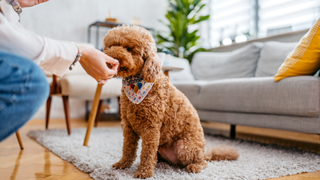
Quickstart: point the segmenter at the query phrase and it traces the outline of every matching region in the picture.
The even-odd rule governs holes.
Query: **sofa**
[[[274,76],[286,57],[296,46],[298,42],[290,43],[284,43],[271,41],[262,43],[258,42],[251,43],[243,47],[233,51],[227,52],[200,52],[195,54],[193,58],[190,66],[187,60],[166,55],[166,60],[170,59],[170,65],[175,66],[184,67],[183,71],[169,73],[170,79],[175,86],[186,95],[197,111],[202,122],[203,121],[227,123],[231,125],[231,130],[235,131],[235,126],[239,125],[266,128],[320,134],[320,79],[317,75],[311,76],[299,76],[286,78],[278,82],[274,82]],[[230,133],[234,137],[236,132]]]

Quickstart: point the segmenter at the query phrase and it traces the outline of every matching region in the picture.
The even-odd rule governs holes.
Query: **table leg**
[[[99,104],[102,87],[102,84],[98,84],[97,87],[91,110],[87,127],[86,135],[85,138],[83,146],[88,146],[88,144],[90,137],[92,129],[94,125],[96,115]]]
[[[88,28],[88,43],[92,42],[91,41],[91,26],[92,28],[91,24]]]
[[[167,70],[165,70],[164,73],[168,78],[169,76],[169,71]]]
[[[96,49],[99,49],[99,33],[100,23],[97,23],[96,27],[97,25],[96,30]]]

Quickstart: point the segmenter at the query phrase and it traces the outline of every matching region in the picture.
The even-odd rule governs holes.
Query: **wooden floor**
[[[31,130],[38,129],[44,129],[45,124],[44,120],[32,120],[20,130],[25,149],[20,151],[16,137],[13,135],[0,143],[0,180],[25,180],[42,179],[51,180],[55,179],[64,180],[80,180],[91,179],[89,175],[76,169],[72,164],[61,159],[33,140],[26,136],[26,133]],[[237,138],[256,141],[264,143],[274,143],[286,146],[293,146],[320,154],[320,138],[318,135],[314,135],[275,130],[237,126]],[[228,125],[217,123],[203,123],[204,129],[210,128],[210,132],[218,133],[224,135],[228,135],[230,126]],[[320,180],[320,172],[313,173],[307,173],[279,178],[276,180]],[[65,128],[65,124],[64,120],[51,120],[50,127],[48,128]],[[71,122],[72,128],[85,127],[87,123],[83,120],[73,120]],[[113,121],[114,122],[100,122],[98,126],[119,126],[121,123]]]

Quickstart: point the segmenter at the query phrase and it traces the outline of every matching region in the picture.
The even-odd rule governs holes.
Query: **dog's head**
[[[104,43],[105,47],[103,52],[112,57],[119,60],[118,76],[125,78],[135,75],[139,73],[143,76],[146,82],[154,82],[158,74],[161,70],[161,65],[157,55],[156,45],[150,33],[145,29],[141,27],[133,26],[120,26],[110,30],[106,35],[104,39]]]

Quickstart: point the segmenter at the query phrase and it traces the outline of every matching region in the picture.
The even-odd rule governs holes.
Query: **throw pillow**
[[[286,58],[291,51],[295,48],[298,43],[299,42],[290,43],[286,43],[271,41],[264,43],[263,47],[261,50],[260,57],[258,61],[257,68],[255,73],[255,77],[270,77],[274,76],[277,72],[279,68]]]
[[[256,43],[251,43],[239,49],[229,52],[199,52],[194,55],[191,66],[192,72],[195,78],[199,80],[214,80],[232,78],[250,77],[254,77],[257,63],[262,45],[262,43],[254,42]]]
[[[288,55],[284,63],[282,64],[274,78],[276,82],[287,77],[296,76],[309,75],[313,75],[319,70],[320,66],[320,28],[319,30],[320,23],[320,19],[314,24],[314,25],[308,32],[300,41],[296,48]]]
[[[161,61],[163,66],[169,66],[183,68],[183,70],[179,71],[169,71],[169,75],[170,81],[174,82],[181,81],[191,81],[195,80],[194,76],[192,75],[190,65],[188,60],[176,57],[173,56],[168,54],[162,53],[158,53],[159,58]]]
[[[166,58],[169,58],[170,66],[183,68],[183,70],[179,71],[169,71],[169,75],[170,81],[174,82],[179,81],[191,81],[195,80],[195,79],[192,73],[191,74],[191,70],[189,62],[187,59],[184,59],[176,57],[169,55],[168,54]]]

